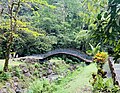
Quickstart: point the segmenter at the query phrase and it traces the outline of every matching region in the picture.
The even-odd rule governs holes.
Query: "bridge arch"
[[[92,57],[87,55],[87,54],[84,53],[78,50],[72,49],[57,49],[50,51],[44,54],[39,54],[31,56],[28,57],[30,57],[41,60],[43,60],[49,57],[60,54],[70,55],[75,57],[79,59],[89,63],[92,62]]]

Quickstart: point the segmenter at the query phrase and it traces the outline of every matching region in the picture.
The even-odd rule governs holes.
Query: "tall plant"
[[[118,0],[109,0],[108,6],[107,10],[100,11],[102,12],[98,14],[97,19],[94,23],[94,27],[93,25],[94,28],[91,32],[91,36],[93,41],[97,43],[100,42],[101,47],[105,49],[112,49],[118,44],[117,42],[119,41],[120,37],[119,38],[120,32],[120,6],[119,8],[120,1]]]

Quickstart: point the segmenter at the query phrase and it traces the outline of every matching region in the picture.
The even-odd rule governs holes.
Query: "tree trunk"
[[[13,36],[11,32],[10,37],[11,38],[9,38],[6,50],[5,59],[4,67],[3,71],[7,72],[8,70],[9,58],[11,47],[13,39]]]
[[[4,67],[3,71],[7,72],[8,71],[9,57],[12,43],[13,39],[13,8],[14,4],[11,4],[11,6],[8,6],[8,9],[10,14],[9,18],[10,16],[10,32],[8,38],[8,40],[6,48],[5,60]]]
[[[10,19],[10,36],[8,38],[7,47],[6,48],[5,61],[4,67],[3,71],[7,72],[8,71],[9,57],[10,53],[13,40],[14,37],[13,34],[14,33],[16,32],[17,20],[16,18],[20,7],[21,0],[18,0],[18,1],[15,14],[14,13],[13,11],[15,3],[13,2],[15,1],[11,1],[11,5],[8,5],[8,8],[10,16],[9,15]],[[13,21],[14,19],[14,23]]]
[[[9,59],[10,49],[8,49],[6,53],[5,60],[4,68],[3,71],[7,72],[8,70]]]

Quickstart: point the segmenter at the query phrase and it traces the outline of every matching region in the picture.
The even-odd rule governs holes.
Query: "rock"
[[[28,73],[24,73],[24,74],[26,77],[30,77],[31,76],[30,72],[26,72]]]
[[[25,67],[22,69],[23,73],[27,73],[28,71],[29,70]]]
[[[44,70],[47,70],[47,68],[45,67],[41,68]]]
[[[53,64],[53,68],[56,68],[55,64],[54,66]]]
[[[6,81],[6,86],[7,88],[11,88],[11,84],[7,82]]]
[[[21,69],[25,67],[25,65],[24,64],[20,64],[19,66]]]
[[[31,59],[30,58],[26,58],[25,61],[25,62],[30,63],[31,61]]]
[[[71,67],[67,68],[71,71],[73,71],[73,68]]]
[[[32,76],[33,72],[33,71],[29,71],[29,72]]]
[[[39,71],[42,71],[42,68],[38,68]]]
[[[56,75],[58,73],[54,72],[52,73],[50,74],[52,75]]]
[[[49,62],[49,66],[53,66],[53,63],[51,62]]]
[[[34,58],[26,58],[25,61],[26,63],[30,63],[34,64],[35,62],[39,62],[39,60]]]
[[[26,66],[27,65],[21,64],[19,65],[20,69],[26,68]]]
[[[53,67],[51,66],[49,66],[48,69],[53,69]]]
[[[16,61],[20,61],[23,62],[25,59],[26,58],[21,58]]]
[[[73,70],[77,69],[77,67],[78,66],[74,65],[72,66]]]
[[[49,75],[48,78],[50,81],[53,81],[58,79],[58,75]]]
[[[16,90],[16,93],[22,93],[22,90],[20,88],[16,88],[15,92]]]
[[[8,91],[5,85],[0,91],[0,93],[8,93]]]
[[[42,72],[39,72],[39,75],[42,75]]]
[[[28,71],[33,71],[35,69],[32,67],[27,68],[30,70]]]
[[[14,82],[14,87],[18,87],[18,82]]]
[[[52,72],[53,74],[53,70],[49,69],[48,69],[47,73],[49,76]]]
[[[19,80],[19,78],[17,77],[13,77],[14,82],[18,82]]]
[[[16,93],[14,89],[11,88],[10,91],[10,93]],[[0,93],[1,93],[1,92],[0,91]]]
[[[12,75],[13,77],[16,73],[16,71],[12,71]]]
[[[24,90],[23,88],[23,93],[28,93],[28,89],[26,87]]]

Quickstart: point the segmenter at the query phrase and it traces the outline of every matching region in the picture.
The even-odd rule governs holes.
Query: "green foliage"
[[[21,78],[21,72],[20,74],[21,70],[20,68],[16,66],[16,68],[15,66],[12,70],[16,72],[13,74],[19,78]]]
[[[35,68],[39,68],[40,66],[40,64],[38,63],[36,63],[34,64]]]
[[[36,4],[38,3],[42,5],[42,4],[48,6],[49,6],[47,2],[42,0],[43,1],[39,0],[25,0],[27,1],[23,0],[19,0],[15,1],[9,0],[10,1],[4,0],[6,1],[1,1],[2,5],[1,8],[2,6],[1,11],[2,9],[1,13],[1,17],[0,24],[1,22],[0,29],[2,31],[3,37],[4,37],[6,42],[5,43],[5,60],[4,71],[8,71],[9,56],[12,49],[13,52],[12,48],[15,49],[12,47],[14,40],[13,41],[14,37],[18,37],[18,33],[16,32],[21,31],[26,31],[27,33],[31,33],[34,37],[35,35],[35,37],[40,35],[41,34],[35,31],[32,30],[34,29],[28,29],[31,27],[27,24],[26,23],[28,22],[23,22],[22,19],[19,19],[19,12],[21,12],[20,9],[21,11],[21,6],[25,5],[26,2],[26,4],[30,4],[30,7],[31,5],[36,3]],[[33,3],[31,4],[29,3]],[[4,31],[5,30],[7,31]],[[3,40],[4,42],[4,39]]]
[[[86,53],[93,56],[94,55],[98,53],[99,51],[100,53],[100,44],[99,43],[95,46],[97,47],[95,47],[89,43],[89,44],[91,48],[91,50],[86,51]]]
[[[92,72],[96,72],[97,69],[96,68],[95,64],[91,64],[88,66],[82,67],[84,66],[79,66],[78,69],[74,70],[73,73],[67,73],[69,74],[65,77],[61,77],[58,79],[59,80],[55,82],[57,86],[57,91],[54,93],[76,93],[74,92],[80,93],[84,93],[85,92],[89,93],[92,91],[84,91],[83,86],[86,90],[86,88],[89,88],[87,87],[90,86],[89,80],[91,77]],[[89,85],[88,86],[87,86],[85,85]]]
[[[94,62],[98,63],[97,64],[97,70],[98,68],[97,73],[98,74],[94,73],[92,75],[92,79],[90,81],[93,87],[93,92],[98,93],[106,93],[110,92],[111,93],[115,93],[119,91],[120,91],[120,88],[116,85],[114,85],[113,80],[112,78],[107,78],[106,75],[107,72],[104,71],[103,66],[107,61],[108,57],[108,54],[105,52],[99,52],[94,56],[94,60],[93,58]]]
[[[116,62],[119,57],[120,59],[120,39],[117,43],[116,47],[114,49],[115,54],[114,55],[115,59],[114,57],[115,61]]]
[[[94,52],[98,50],[97,49],[93,50],[88,50],[91,47],[88,46],[89,43],[93,46],[97,45],[99,42],[102,50],[107,50],[108,48],[112,49],[116,46],[119,39],[119,8],[118,4],[119,2],[118,0],[114,0],[111,5],[111,0],[99,0],[46,0],[22,0],[21,3],[21,7],[19,10],[17,20],[16,31],[17,32],[13,33],[14,40],[11,50],[12,52],[16,52],[21,56],[42,53],[49,51],[56,48],[76,48],[82,51],[86,52],[87,50],[89,55],[94,55],[93,51]],[[4,57],[6,48],[7,38],[10,33],[9,34],[10,26],[10,21],[8,16],[4,12],[0,21],[1,25],[0,26],[0,32],[2,36],[2,46],[0,46],[0,54],[2,58]],[[7,1],[6,0],[2,0],[2,2],[4,6]],[[109,2],[109,8],[107,12],[107,6]],[[117,53],[119,52],[115,51],[120,49],[114,49],[116,54]],[[116,3],[115,7],[114,3]],[[6,8],[5,6],[5,10],[6,12]],[[15,22],[13,18],[13,22]],[[3,38],[4,35],[4,40]]]
[[[93,92],[98,93],[102,93],[100,92],[105,93],[105,92],[108,93],[108,92],[111,93],[115,93],[119,91],[120,90],[118,86],[113,84],[113,82],[112,78],[108,78],[104,79],[99,75],[97,75],[96,78],[96,82],[93,87]]]
[[[37,77],[39,77],[39,71],[38,70],[34,70],[33,76],[34,75]]]
[[[75,37],[76,35],[74,42],[75,43],[77,44],[74,46],[78,46],[76,47],[83,51],[85,52],[88,48],[89,41],[90,37],[89,39],[90,35],[89,32],[91,31],[88,30],[80,30],[79,32],[75,33]]]
[[[81,5],[83,8],[79,14],[80,16],[84,16],[81,18],[83,18],[83,22],[87,24],[92,25],[96,19],[97,15],[102,11],[100,10],[104,10],[106,5],[107,5],[108,1],[109,0],[99,0],[101,1],[97,0],[91,0],[93,1],[89,0],[84,0]]]
[[[119,13],[120,9],[119,6],[120,2],[116,0],[109,0],[108,9],[109,10],[105,10],[101,11],[102,12],[98,14],[97,17],[96,21],[94,22],[94,26],[92,32],[91,30],[91,34],[93,42],[100,43],[101,47],[104,49],[109,51],[110,54],[111,53],[113,49],[117,44],[117,42],[118,42],[120,38],[119,39],[120,31],[120,27],[119,22],[120,24],[120,18],[119,20],[120,15]]]
[[[42,80],[36,79],[32,84],[31,82],[29,88],[28,93],[55,93],[53,92],[57,89],[53,86],[55,85],[50,84],[48,80]]]
[[[21,7],[18,13],[17,24],[17,26],[16,33],[12,33],[14,34],[14,44],[12,47],[12,51],[16,52],[16,50],[20,57],[21,56],[30,55],[30,54],[43,53],[52,49],[57,48],[76,48],[85,52],[89,47],[88,44],[90,40],[90,36],[89,31],[85,30],[82,30],[85,25],[87,30],[89,28],[87,27],[89,24],[94,22],[96,16],[100,9],[105,6],[107,1],[103,1],[93,0],[95,1],[87,0],[83,1],[79,0],[64,0],[66,1],[58,0],[60,1],[52,0],[26,0],[22,0],[21,3]],[[2,21],[0,27],[1,25],[2,31],[4,30],[4,33],[8,32],[10,25],[7,15],[4,14],[5,18],[4,16],[1,21]],[[3,51],[6,49],[2,47]],[[6,32],[5,30],[6,28],[7,30]],[[6,3],[3,1],[2,1],[2,2]],[[91,20],[90,22],[88,21]],[[8,37],[7,35],[6,38]]]
[[[11,78],[11,74],[8,72],[2,72],[0,75],[0,81],[5,80],[7,80]]]

